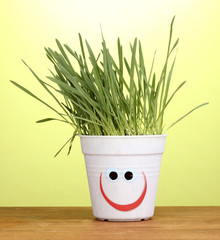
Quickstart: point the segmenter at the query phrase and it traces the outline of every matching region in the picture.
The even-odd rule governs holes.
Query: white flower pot
[[[148,219],[153,216],[154,212],[157,189],[162,156],[165,146],[166,135],[127,136],[92,136],[80,135],[82,151],[85,157],[86,168],[94,217],[101,220],[118,221],[136,221]]]

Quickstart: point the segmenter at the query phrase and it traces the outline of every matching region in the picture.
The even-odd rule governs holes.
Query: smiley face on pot
[[[145,197],[147,190],[147,181],[146,176],[144,172],[142,172],[143,177],[142,178],[144,177],[144,188],[142,192],[140,192],[139,196],[136,200],[131,203],[125,204],[120,204],[113,201],[106,195],[102,182],[103,177],[101,172],[100,176],[100,190],[102,195],[109,205],[110,205],[117,210],[127,212],[125,211],[130,211],[136,208],[141,204]],[[127,184],[132,183],[134,184],[137,177],[140,178],[140,173],[138,176],[135,169],[131,168],[126,169],[120,172],[117,168],[108,168],[105,173],[106,178],[109,180],[109,184],[114,183],[115,185],[117,181],[123,179]],[[121,187],[117,187],[118,190]],[[133,194],[131,191],[129,194]],[[124,187],[126,187],[125,184]]]

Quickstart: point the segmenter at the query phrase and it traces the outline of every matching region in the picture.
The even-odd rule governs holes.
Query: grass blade
[[[15,82],[11,80],[10,81],[10,82],[20,89],[26,93],[39,101],[55,112],[62,117],[62,114],[61,114],[55,109],[45,102],[39,98],[27,89]]]
[[[205,103],[204,103],[194,108],[190,111],[177,120],[168,127],[167,130],[174,126],[175,125],[184,118],[197,109],[210,103],[207,102]]]
[[[59,119],[53,118],[44,118],[46,119],[42,119],[35,122],[37,123],[41,123],[55,120],[58,121],[59,121],[71,124],[70,122]]]

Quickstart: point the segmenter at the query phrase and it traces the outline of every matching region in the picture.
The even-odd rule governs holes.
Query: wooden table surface
[[[2,207],[0,210],[0,240],[59,240],[80,239],[85,240],[89,239],[102,240],[106,239],[117,240],[140,240],[145,239],[149,240],[153,239],[162,240],[179,240],[184,239],[189,240],[193,239],[220,240],[220,207],[156,207],[155,214],[150,220],[138,222],[107,222],[99,221],[94,218],[90,207],[20,207]]]

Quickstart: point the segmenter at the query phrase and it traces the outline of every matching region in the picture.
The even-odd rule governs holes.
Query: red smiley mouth
[[[138,207],[142,202],[146,194],[147,190],[147,180],[145,175],[143,171],[143,173],[145,181],[145,186],[143,191],[141,195],[135,202],[129,204],[121,205],[123,204],[118,204],[112,201],[108,198],[104,192],[102,185],[102,172],[100,175],[100,189],[102,194],[105,199],[111,206],[120,211],[129,211],[134,209]]]

